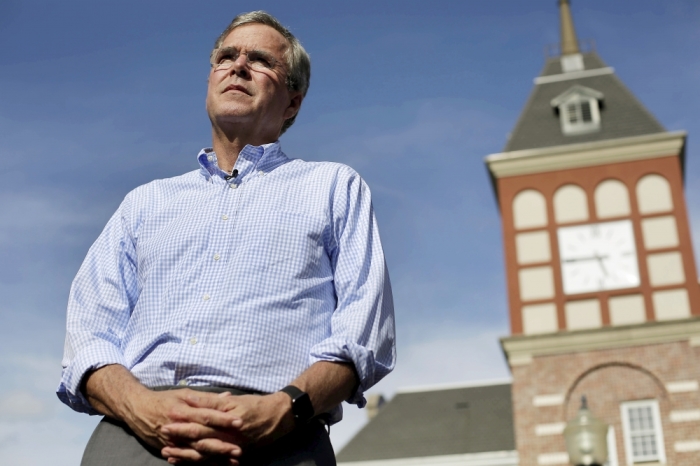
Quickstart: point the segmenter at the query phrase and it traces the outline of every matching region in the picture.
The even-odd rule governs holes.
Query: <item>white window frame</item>
[[[573,135],[584,134],[599,131],[601,122],[599,104],[598,99],[579,94],[574,94],[559,106],[559,115],[561,124],[561,128],[564,134],[569,135]],[[582,103],[588,103],[590,107],[591,121],[587,122],[583,121],[582,108]],[[576,122],[570,122],[570,114],[569,109],[573,106],[575,110]]]
[[[608,450],[608,459],[604,466],[619,466],[618,458],[617,445],[614,426],[610,425],[608,429],[607,438],[606,438]]]
[[[656,400],[639,400],[635,401],[625,402],[620,405],[623,430],[623,434],[626,460],[628,465],[632,465],[642,463],[656,461],[660,463],[666,463],[665,447],[658,401]],[[653,431],[657,448],[657,454],[654,456],[650,455],[636,458],[633,456],[631,432],[629,416],[630,408],[649,407],[651,410],[653,425]]]

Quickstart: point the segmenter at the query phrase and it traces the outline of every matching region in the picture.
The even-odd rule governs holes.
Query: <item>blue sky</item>
[[[292,157],[343,162],[357,169],[370,184],[394,288],[398,329],[399,363],[397,370],[374,389],[390,396],[398,387],[508,377],[496,338],[508,332],[499,215],[482,157],[501,150],[544,63],[544,46],[558,42],[558,13],[555,0],[291,2],[281,1],[63,1],[0,0],[0,297],[0,455],[12,464],[76,465],[96,419],[73,413],[57,401],[53,392],[59,378],[67,296],[70,283],[87,250],[125,194],[144,182],[193,170],[197,151],[210,143],[210,128],[204,109],[209,50],[218,34],[238,12],[262,8],[274,14],[301,39],[313,59],[311,88],[295,125],[282,138],[283,149]],[[689,131],[686,190],[694,231],[700,231],[700,175],[695,138],[700,132],[700,4],[692,0],[574,0],[572,6],[579,39],[595,39],[599,54],[667,129]],[[349,407],[346,420],[334,429],[334,443],[340,447],[362,424],[365,413]]]

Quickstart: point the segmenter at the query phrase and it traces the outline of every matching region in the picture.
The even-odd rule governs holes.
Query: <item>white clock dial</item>
[[[558,228],[557,232],[562,273],[564,293],[573,294],[634,287],[639,286],[640,282],[633,228],[630,220],[617,221]]]

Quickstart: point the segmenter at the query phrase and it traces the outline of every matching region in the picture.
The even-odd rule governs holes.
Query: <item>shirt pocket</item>
[[[316,276],[323,272],[328,266],[328,259],[325,253],[324,242],[326,223],[321,219],[300,213],[285,211],[269,211],[244,217],[239,220],[237,231],[231,244],[233,261],[232,266],[247,273],[258,275],[260,279],[271,278],[308,278]]]

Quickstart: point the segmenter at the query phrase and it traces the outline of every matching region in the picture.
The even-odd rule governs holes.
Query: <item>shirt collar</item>
[[[248,175],[256,171],[268,172],[289,160],[286,155],[282,152],[280,142],[275,142],[258,146],[246,145],[240,153],[233,168],[238,171],[237,180],[241,181]],[[200,167],[200,172],[205,178],[209,179],[215,176],[225,179],[229,174],[220,169],[217,163],[216,155],[212,148],[204,148],[199,153],[197,157]]]

